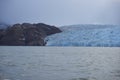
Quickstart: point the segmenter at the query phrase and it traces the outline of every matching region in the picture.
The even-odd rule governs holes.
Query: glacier
[[[46,45],[47,46],[74,46],[91,47],[89,46],[96,47],[120,47],[120,25],[104,25],[92,24],[88,24],[84,25],[83,24],[79,25],[73,25],[60,27],[60,29],[64,32],[59,33],[49,36],[45,39]]]

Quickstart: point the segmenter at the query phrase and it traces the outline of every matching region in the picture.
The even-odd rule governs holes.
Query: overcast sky
[[[118,14],[120,14],[119,12],[120,6],[119,8],[120,2],[119,0],[0,0],[0,22],[3,22],[11,24],[18,23],[28,22],[32,23],[36,23],[41,22],[53,25],[61,26],[65,25],[80,24],[119,24],[119,19],[120,19]]]

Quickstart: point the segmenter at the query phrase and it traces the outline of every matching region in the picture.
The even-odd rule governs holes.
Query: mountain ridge
[[[45,46],[44,38],[49,35],[50,35],[61,32],[62,31],[58,28],[54,26],[52,26],[42,23],[32,24],[28,23],[24,23],[22,24],[15,24],[6,28],[7,29],[3,28],[5,29],[0,29],[0,45],[13,46]]]

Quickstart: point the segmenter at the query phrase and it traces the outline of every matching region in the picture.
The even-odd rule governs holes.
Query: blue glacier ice
[[[87,25],[89,24],[84,25],[80,24],[82,25],[75,25],[60,27],[60,29],[64,32],[59,33],[49,36],[45,39],[46,43],[47,43],[46,46],[86,46],[90,47],[88,46],[99,47],[120,47],[120,26],[118,25],[97,25],[99,24],[93,25],[91,24]]]

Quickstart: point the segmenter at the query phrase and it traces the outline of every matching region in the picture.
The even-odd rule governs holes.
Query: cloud
[[[117,24],[115,20],[116,20],[116,17],[113,16],[117,14],[116,13],[118,10],[115,11],[115,13],[114,13],[114,9],[118,9],[118,7],[116,8],[112,5],[111,4],[111,3],[118,4],[117,1],[113,0],[3,0],[5,1],[0,1],[0,3],[2,3],[0,10],[1,11],[0,20],[8,23],[30,22],[34,23],[35,22],[44,22],[50,24],[59,25],[76,24],[88,24],[97,23],[106,24],[106,23],[110,24],[111,22]],[[109,19],[110,17],[113,19]],[[110,13],[112,14],[109,14]],[[105,18],[107,19],[104,19]]]
[[[98,18],[99,16],[98,20],[99,22],[108,24],[112,23],[110,24],[120,24],[120,2],[119,2],[116,0],[111,0],[111,3],[109,0],[109,5],[107,2],[108,5],[105,7],[100,9],[102,10],[99,12],[99,15]]]

